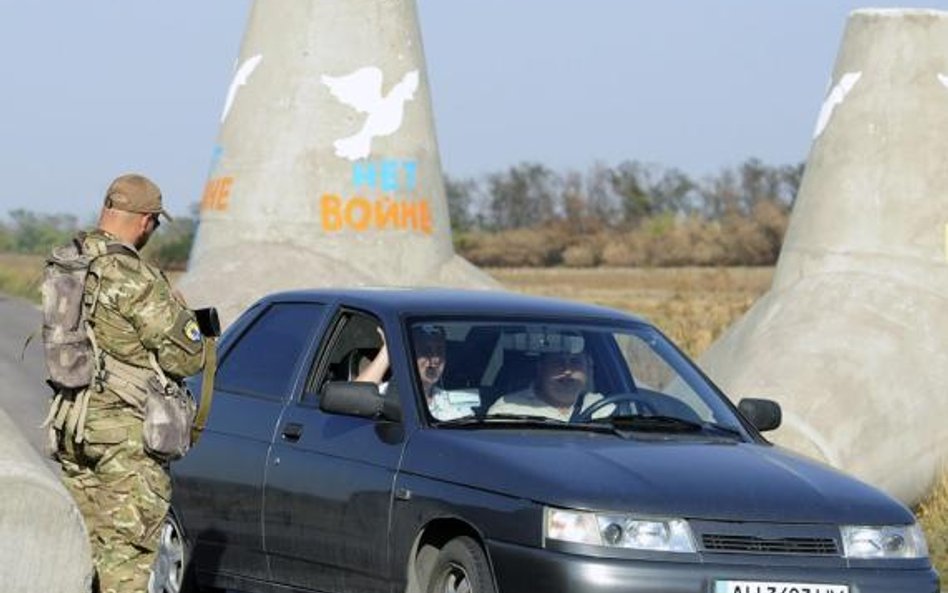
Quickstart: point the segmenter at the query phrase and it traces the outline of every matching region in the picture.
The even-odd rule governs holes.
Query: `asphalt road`
[[[42,354],[42,343],[40,334],[41,314],[36,305],[20,299],[0,294],[0,405],[20,428],[34,447],[44,453],[45,432],[40,426],[46,415],[51,391],[44,381],[45,369]],[[36,334],[24,352],[24,344],[27,338],[34,333]]]

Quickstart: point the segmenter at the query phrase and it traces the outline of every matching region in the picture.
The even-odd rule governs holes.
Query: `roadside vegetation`
[[[917,515],[925,533],[932,561],[944,580],[948,574],[948,470],[943,469],[929,496],[913,509]]]
[[[41,279],[43,260],[42,256],[10,253],[0,253],[0,293],[19,297],[39,303],[40,299],[39,286]]]
[[[766,266],[775,263],[803,172],[803,165],[770,166],[751,158],[735,168],[725,168],[717,174],[698,181],[677,169],[629,160],[613,167],[597,164],[587,171],[558,173],[538,163],[524,163],[478,178],[446,180],[446,190],[457,251],[476,265],[491,267],[557,267],[589,268],[599,266]]]

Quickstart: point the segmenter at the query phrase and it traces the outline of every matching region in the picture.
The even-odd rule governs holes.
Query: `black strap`
[[[574,403],[572,412],[568,422],[572,423],[573,422],[578,421],[582,413],[584,406],[585,399],[589,392],[584,392],[576,398],[576,400]]]

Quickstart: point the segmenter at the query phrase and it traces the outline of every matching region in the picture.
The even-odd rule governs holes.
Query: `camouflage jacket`
[[[194,315],[173,292],[169,282],[160,270],[137,257],[137,252],[133,247],[126,245],[131,252],[104,255],[93,261],[85,288],[86,302],[94,303],[90,319],[98,348],[122,363],[150,369],[149,352],[155,353],[160,368],[171,378],[177,379],[197,373],[203,366],[203,340]],[[118,242],[116,238],[98,229],[84,236],[83,245],[88,252],[97,241],[103,250],[106,243]]]

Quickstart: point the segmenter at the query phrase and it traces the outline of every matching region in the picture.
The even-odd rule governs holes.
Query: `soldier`
[[[61,466],[65,485],[77,502],[90,536],[99,591],[103,593],[145,592],[156,554],[159,534],[170,502],[171,486],[167,463],[151,455],[144,447],[142,405],[147,381],[156,375],[175,382],[202,369],[204,361],[204,341],[197,327],[195,317],[161,271],[141,259],[139,252],[167,214],[163,209],[160,189],[142,175],[129,174],[119,177],[109,186],[96,230],[79,236],[84,252],[98,255],[90,264],[83,294],[96,360],[95,375],[86,389],[60,390],[50,412],[55,459]]]

